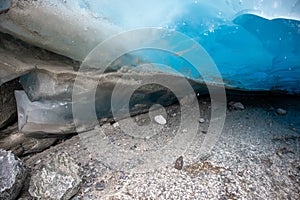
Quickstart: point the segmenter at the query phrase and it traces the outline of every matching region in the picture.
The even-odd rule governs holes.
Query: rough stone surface
[[[64,153],[57,153],[57,154],[49,156],[48,159],[43,162],[40,169],[35,172],[31,178],[29,190],[30,195],[35,198],[45,200],[49,199],[54,200],[68,200],[78,192],[80,188],[81,179],[80,174],[80,168],[68,154]]]
[[[34,136],[29,134],[25,134],[17,130],[17,124],[14,125],[9,127],[1,131],[0,132],[0,148],[7,150],[11,150],[15,155],[19,156],[27,154],[35,153],[40,152],[54,144],[59,138],[59,136],[46,136],[46,135],[38,137],[34,137]]]
[[[175,162],[175,169],[180,170],[182,170],[184,162],[183,161],[183,156],[180,156]]]
[[[0,130],[17,119],[17,113],[16,102],[14,96],[14,90],[22,88],[18,81],[19,80],[15,79],[2,85],[0,87]],[[1,74],[1,70],[0,68],[0,72]],[[0,67],[1,69],[1,65]],[[1,133],[0,135],[1,137]]]
[[[17,158],[9,151],[7,151],[0,149],[0,199],[3,200],[13,200],[17,197],[23,186],[27,173],[25,166],[22,161]]]
[[[168,123],[164,126],[155,123],[155,128],[145,131],[150,134],[157,130],[157,135],[147,140],[133,138],[121,132],[122,121],[117,122],[121,125],[116,128],[109,124],[102,126],[107,137],[110,147],[104,151],[100,150],[98,154],[89,151],[90,146],[100,146],[96,136],[87,143],[82,143],[82,138],[78,136],[36,155],[24,158],[26,165],[34,168],[37,162],[43,162],[47,155],[56,152],[68,152],[76,161],[81,163],[84,169],[84,176],[81,189],[73,200],[98,199],[292,199],[299,200],[299,178],[300,174],[299,161],[300,153],[299,149],[300,135],[292,129],[300,130],[299,117],[300,106],[298,98],[275,97],[236,97],[228,96],[230,100],[243,102],[247,108],[247,112],[227,112],[227,117],[222,135],[215,146],[211,156],[204,161],[200,160],[189,160],[199,153],[199,147],[202,137],[208,135],[201,132],[206,131],[208,123],[200,123],[196,120],[200,130],[195,139],[195,145],[192,145],[186,153],[181,152],[153,171],[147,169],[143,172],[130,170],[132,166],[139,164],[137,161],[141,159],[145,160],[148,151],[161,149],[169,141],[173,138],[172,132],[178,129],[181,114],[179,104],[166,108],[168,115]],[[199,102],[202,117],[209,121],[211,109],[209,99],[201,98]],[[184,157],[184,168],[179,171],[174,168],[174,162],[182,153]],[[151,120],[148,113],[133,117],[138,119],[140,125],[147,125]],[[274,110],[268,110],[271,106],[277,108],[283,107],[289,111],[285,117],[274,114]],[[124,162],[120,162],[118,155],[122,152],[125,158],[133,152],[138,155],[137,160],[128,159]],[[98,192],[95,187],[97,182],[104,180],[106,189]]]

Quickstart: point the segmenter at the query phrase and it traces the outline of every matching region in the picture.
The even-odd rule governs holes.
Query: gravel
[[[198,123],[199,130],[193,144],[184,152],[178,152],[177,157],[166,158],[166,162],[154,168],[147,168],[143,171],[135,170],[135,166],[139,165],[139,160],[134,157],[126,162],[119,162],[121,158],[126,160],[131,153],[144,156],[143,152],[159,149],[167,142],[171,141],[174,137],[173,132],[178,129],[178,121],[181,115],[179,105],[174,105],[165,109],[168,115],[167,124],[162,127],[158,123],[155,131],[159,132],[146,139],[135,139],[126,135],[120,130],[121,126],[116,128],[110,125],[104,126],[107,133],[106,137],[112,142],[110,145],[117,148],[96,154],[91,153],[85,145],[81,143],[80,138],[77,136],[44,152],[24,159],[25,163],[30,167],[34,167],[35,162],[51,151],[66,151],[78,162],[84,166],[84,180],[80,191],[74,199],[184,199],[300,199],[300,135],[298,131],[300,127],[300,106],[298,98],[288,97],[242,97],[229,96],[230,101],[242,101],[246,108],[245,110],[228,110],[225,124],[222,134],[210,155],[204,159],[197,157],[201,143],[207,134],[208,123]],[[201,115],[207,122],[210,118],[210,104],[208,99],[200,98],[199,103]],[[269,107],[284,107],[287,112],[285,117],[278,115]],[[174,166],[176,159],[183,155],[184,163],[182,170],[176,170]],[[148,115],[138,115],[139,120],[146,124],[150,121]],[[98,191],[95,186],[101,182],[105,183],[103,190]],[[119,157],[124,150],[125,157]]]

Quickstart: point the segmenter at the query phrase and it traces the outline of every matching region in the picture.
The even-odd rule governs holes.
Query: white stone
[[[279,108],[276,110],[277,114],[282,115],[286,115],[287,113],[287,111],[281,108]]]
[[[165,125],[167,122],[165,118],[161,115],[158,115],[154,117],[154,119],[158,124]]]

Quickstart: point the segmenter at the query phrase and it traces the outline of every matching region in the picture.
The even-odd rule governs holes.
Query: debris
[[[167,122],[165,118],[161,115],[158,115],[154,117],[154,119],[158,124],[165,125]]]
[[[0,148],[0,199],[7,200],[13,200],[17,197],[23,186],[27,173],[25,166],[22,161],[15,157],[15,155],[9,151],[1,150]]]
[[[205,121],[205,119],[204,118],[200,118],[199,121],[200,123],[204,123]]]
[[[96,183],[95,187],[97,191],[101,191],[105,189],[105,184],[103,180],[101,180],[101,181]]]
[[[183,166],[183,156],[180,156],[175,162],[175,169],[180,170],[182,170]]]
[[[287,111],[281,108],[278,108],[276,111],[277,114],[282,115],[286,115],[287,113]]]
[[[118,128],[120,126],[118,122],[116,122],[112,125],[114,128]]]
[[[229,106],[231,109],[240,110],[244,110],[245,109],[244,105],[240,102],[235,102],[231,101],[230,103],[229,101]]]

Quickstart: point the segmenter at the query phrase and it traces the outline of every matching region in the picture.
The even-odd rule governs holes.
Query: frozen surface
[[[0,13],[3,12],[7,11],[7,9],[9,9],[11,5],[11,1],[9,0],[2,0],[0,6]]]
[[[170,105],[176,101],[174,94],[167,88],[156,85],[145,85],[146,80],[161,80],[165,78],[169,80],[173,83],[180,83],[180,80],[185,81],[185,78],[161,73],[143,73],[132,71],[128,67],[127,72],[116,72],[106,73],[99,76],[88,73],[81,73],[59,68],[41,69],[38,68],[21,78],[20,81],[25,91],[16,91],[15,96],[17,101],[19,130],[25,133],[42,133],[63,134],[75,132],[75,126],[73,122],[73,117],[72,108],[73,102],[79,105],[81,114],[86,117],[86,124],[82,127],[82,131],[91,129],[89,127],[94,127],[93,120],[90,120],[88,105],[95,105],[95,110],[98,118],[104,120],[112,117],[112,106],[117,115],[113,115],[115,119],[128,117],[126,110],[127,106],[132,114],[145,111],[155,104]],[[77,82],[77,87],[80,87],[80,96],[77,100],[72,99],[72,91],[76,76],[82,76],[81,82]],[[88,91],[93,86],[97,87],[95,95],[95,103],[90,99]],[[206,88],[195,83],[191,82],[192,87],[200,92],[207,93]],[[190,92],[185,91],[180,84],[176,87],[183,92],[177,94],[177,98],[182,98]],[[123,99],[128,92],[128,88],[137,88],[130,97],[130,102]],[[122,92],[113,94],[113,89],[117,86]],[[112,103],[113,95],[116,95]]]
[[[74,132],[74,128],[72,125],[72,115],[71,104],[67,102],[52,101],[38,102],[31,102],[24,91],[15,91],[16,101],[17,99],[18,118],[18,122],[19,130],[25,133],[31,132],[52,133],[70,133]]]
[[[300,61],[300,32],[300,26],[299,17],[300,3],[296,0],[245,0],[235,1],[231,0],[217,1],[192,0],[182,1],[143,1],[133,0],[127,1],[115,0],[111,1],[105,0],[100,1],[94,0],[72,0],[64,1],[56,0],[34,1],[20,1],[12,0],[12,7],[7,13],[0,15],[0,30],[11,34],[30,43],[77,60],[83,60],[90,51],[101,42],[118,33],[137,28],[150,27],[159,27],[181,32],[192,38],[203,46],[218,66],[226,86],[232,88],[244,90],[267,91],[284,91],[290,93],[299,93]],[[162,62],[177,69],[193,69],[190,65],[185,66],[180,62],[169,55],[158,55],[150,52],[146,55],[143,51],[134,55],[151,62]],[[187,77],[201,81],[199,73],[182,73]],[[125,41],[119,44],[112,43],[113,48],[125,48],[129,45]]]

